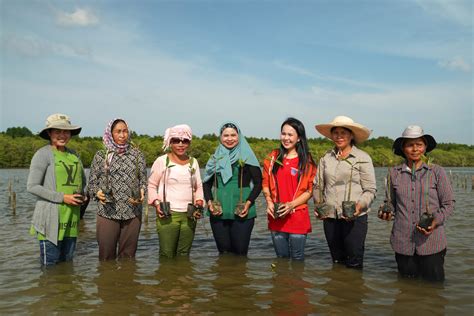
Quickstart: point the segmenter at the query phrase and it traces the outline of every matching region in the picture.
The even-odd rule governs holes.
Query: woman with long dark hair
[[[280,148],[273,150],[264,162],[263,181],[262,186],[267,204],[268,226],[271,232],[273,244],[278,257],[285,257],[297,260],[304,260],[304,249],[307,235],[311,230],[311,225],[307,202],[310,198],[313,184],[313,179],[316,173],[316,167],[308,147],[305,129],[302,122],[294,118],[288,118],[281,124],[280,143]]]

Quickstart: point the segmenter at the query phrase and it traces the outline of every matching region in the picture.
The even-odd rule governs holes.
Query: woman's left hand
[[[144,189],[141,189],[140,191],[141,195],[140,199],[137,199],[129,198],[129,202],[134,205],[139,205],[143,204],[144,196]]]
[[[434,230],[437,226],[437,222],[434,218],[430,226],[426,229],[423,228],[417,225],[416,226],[417,230],[426,236],[429,236]]]
[[[289,214],[294,212],[294,207],[292,202],[288,202],[281,205],[280,204],[279,213],[280,217],[285,217]]]
[[[248,214],[251,203],[248,201],[246,201],[244,208],[240,214],[238,216],[242,218],[246,217]]]

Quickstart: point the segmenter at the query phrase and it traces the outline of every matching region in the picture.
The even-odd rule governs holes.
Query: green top
[[[239,184],[240,178],[239,169],[240,169],[238,164],[234,164],[232,168],[232,176],[228,182],[224,184],[220,173],[218,174],[217,179],[218,184],[217,199],[221,202],[223,214],[219,216],[214,217],[216,218],[223,219],[229,219],[233,220],[238,219],[250,219],[256,217],[256,208],[254,203],[249,209],[248,215],[246,217],[242,218],[234,214],[235,205],[240,202],[240,191]],[[244,187],[243,189],[242,202],[246,202],[249,195],[251,191],[251,187]]]
[[[76,191],[80,191],[82,187],[82,165],[77,156],[71,153],[53,150],[53,152],[55,163],[56,185],[56,190],[65,194],[72,194]],[[58,208],[59,214],[59,225],[58,240],[60,241],[64,239],[64,237],[78,237],[78,227],[80,215],[80,206],[74,206],[61,203]],[[38,240],[44,240],[47,238],[42,234],[38,232]],[[35,231],[32,226],[32,231]]]

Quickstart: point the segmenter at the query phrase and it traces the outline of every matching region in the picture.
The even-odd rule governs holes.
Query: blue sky
[[[110,118],[123,117],[138,134],[162,135],[167,126],[188,123],[196,135],[216,133],[223,120],[236,121],[247,136],[278,138],[281,122],[290,115],[303,120],[309,137],[320,137],[313,125],[331,121],[336,115],[346,115],[373,130],[373,136],[398,137],[407,125],[418,124],[439,141],[473,144],[473,1],[440,0],[230,1],[143,1],[68,1],[0,0],[1,20],[0,24],[1,84],[0,130],[15,126],[26,126],[35,132],[41,130],[49,114],[60,112],[71,116],[73,123],[81,125],[85,136],[100,136]]]

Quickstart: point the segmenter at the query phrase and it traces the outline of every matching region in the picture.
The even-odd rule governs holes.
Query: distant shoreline
[[[48,142],[38,136],[13,137],[0,132],[0,145],[3,149],[0,153],[0,168],[28,168],[33,154]],[[474,167],[474,145],[441,143],[429,155],[434,158],[434,163],[446,167]],[[380,137],[370,139],[357,146],[370,155],[375,166],[380,167],[397,165],[402,162],[402,158],[394,155],[391,148],[393,140],[387,137]],[[68,146],[79,154],[85,167],[89,167],[94,156],[97,151],[103,149],[102,137],[73,137]],[[190,149],[189,154],[198,160],[200,166],[204,167],[207,161],[214,151],[218,144],[218,137],[213,134],[207,134],[200,137],[194,137]],[[163,153],[162,149],[163,136],[153,136],[132,134],[132,138],[145,155],[147,165],[151,166],[156,158]],[[246,137],[250,145],[261,163],[273,149],[277,148],[281,145],[278,139]],[[324,138],[310,138],[308,141],[311,153],[316,162],[328,150],[332,149],[332,142]]]

